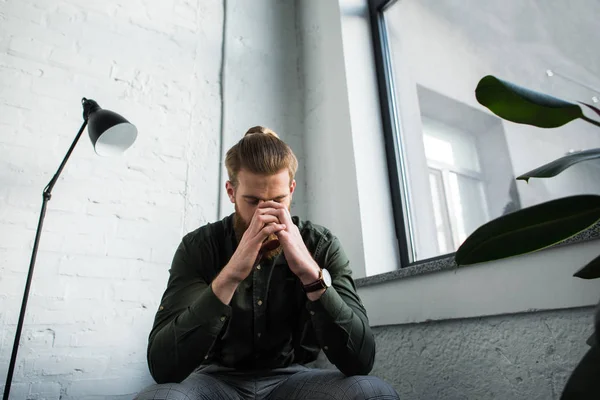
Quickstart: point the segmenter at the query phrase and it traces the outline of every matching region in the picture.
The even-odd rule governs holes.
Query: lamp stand
[[[46,211],[47,204],[51,197],[51,192],[84,130],[88,121],[89,110],[84,111],[84,122],[58,169],[54,176],[45,188],[43,192],[43,200],[38,224],[34,243],[24,292],[13,347],[3,396],[3,400],[8,400],[16,361],[22,328],[24,320],[29,293],[32,280],[41,233]],[[87,107],[84,101],[84,109]]]

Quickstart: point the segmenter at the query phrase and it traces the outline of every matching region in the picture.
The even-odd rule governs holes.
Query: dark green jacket
[[[231,215],[222,220],[202,227],[186,235],[176,251],[170,271],[170,277],[155,318],[148,345],[148,362],[151,373],[157,383],[180,382],[201,364],[216,364],[241,370],[261,370],[284,367],[294,363],[304,364],[315,360],[321,348],[332,363],[345,375],[366,375],[372,370],[375,352],[375,343],[365,310],[356,292],[348,260],[335,236],[325,228],[294,217],[293,221],[298,227],[308,249],[319,266],[329,270],[333,284],[315,303],[308,300],[299,280],[290,270],[283,254],[270,261],[263,261],[238,287],[229,306],[224,304],[212,292],[210,284],[233,255],[237,245]]]

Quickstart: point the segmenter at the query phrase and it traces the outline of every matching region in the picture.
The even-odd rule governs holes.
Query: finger
[[[266,209],[261,209],[257,216],[257,218],[260,216],[274,216],[278,218],[284,216],[284,214],[280,213],[284,210],[282,209],[266,208],[264,208]]]
[[[253,232],[258,232],[266,223],[275,222],[280,222],[272,219],[273,217],[278,218],[272,214],[267,213],[263,211],[259,212],[255,212],[253,216],[251,222],[248,227]]]
[[[258,209],[270,208],[274,208],[278,209],[285,208],[285,204],[274,201],[270,200],[272,201],[266,201],[260,204],[259,203]]]
[[[286,226],[283,224],[276,223],[265,226],[261,231],[261,242],[271,234],[275,234],[281,231],[285,230]]]
[[[266,203],[262,203],[258,205],[258,206],[255,210],[253,216],[253,217],[264,214],[264,213],[268,212],[269,209],[276,209],[273,207],[268,207],[262,206]]]
[[[289,238],[289,232],[286,231],[286,230],[282,230],[280,231],[275,233],[276,237],[278,238],[281,243],[287,243]]]
[[[255,211],[255,216],[260,215],[272,213],[274,211],[278,209],[271,207],[264,207],[262,208],[257,208]]]
[[[282,208],[277,210],[269,209],[266,210],[270,210],[265,212],[265,215],[273,215],[277,217],[281,223],[286,225],[289,229],[290,228],[292,227],[293,223],[291,216],[287,208]]]
[[[279,217],[275,215],[261,215],[257,217],[257,222],[260,224],[259,229],[261,229],[266,225],[273,223],[280,223]]]
[[[261,216],[256,219],[247,230],[249,237],[253,238],[258,237],[262,237],[261,231],[267,226],[273,225],[280,224],[279,220],[276,216],[268,215],[264,215],[266,216]]]

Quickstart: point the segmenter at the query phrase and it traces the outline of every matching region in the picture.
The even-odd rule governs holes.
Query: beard
[[[259,259],[263,259],[272,260],[280,254],[282,253],[283,249],[276,235],[271,233],[264,241],[259,252]],[[233,226],[238,244],[241,241],[242,237],[248,228],[251,221],[245,221],[241,216],[237,204],[235,204],[235,213],[233,219]]]

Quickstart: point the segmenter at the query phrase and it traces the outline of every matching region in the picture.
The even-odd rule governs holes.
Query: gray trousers
[[[248,399],[265,400],[392,400],[399,399],[398,395],[392,387],[378,378],[371,376],[359,376],[347,377],[337,371],[332,370],[312,369],[299,365],[294,365],[286,368],[276,369],[261,373],[251,372],[242,372],[223,367],[211,366],[196,370],[180,383],[176,384],[160,384],[151,386],[139,393],[135,400],[244,400]]]

